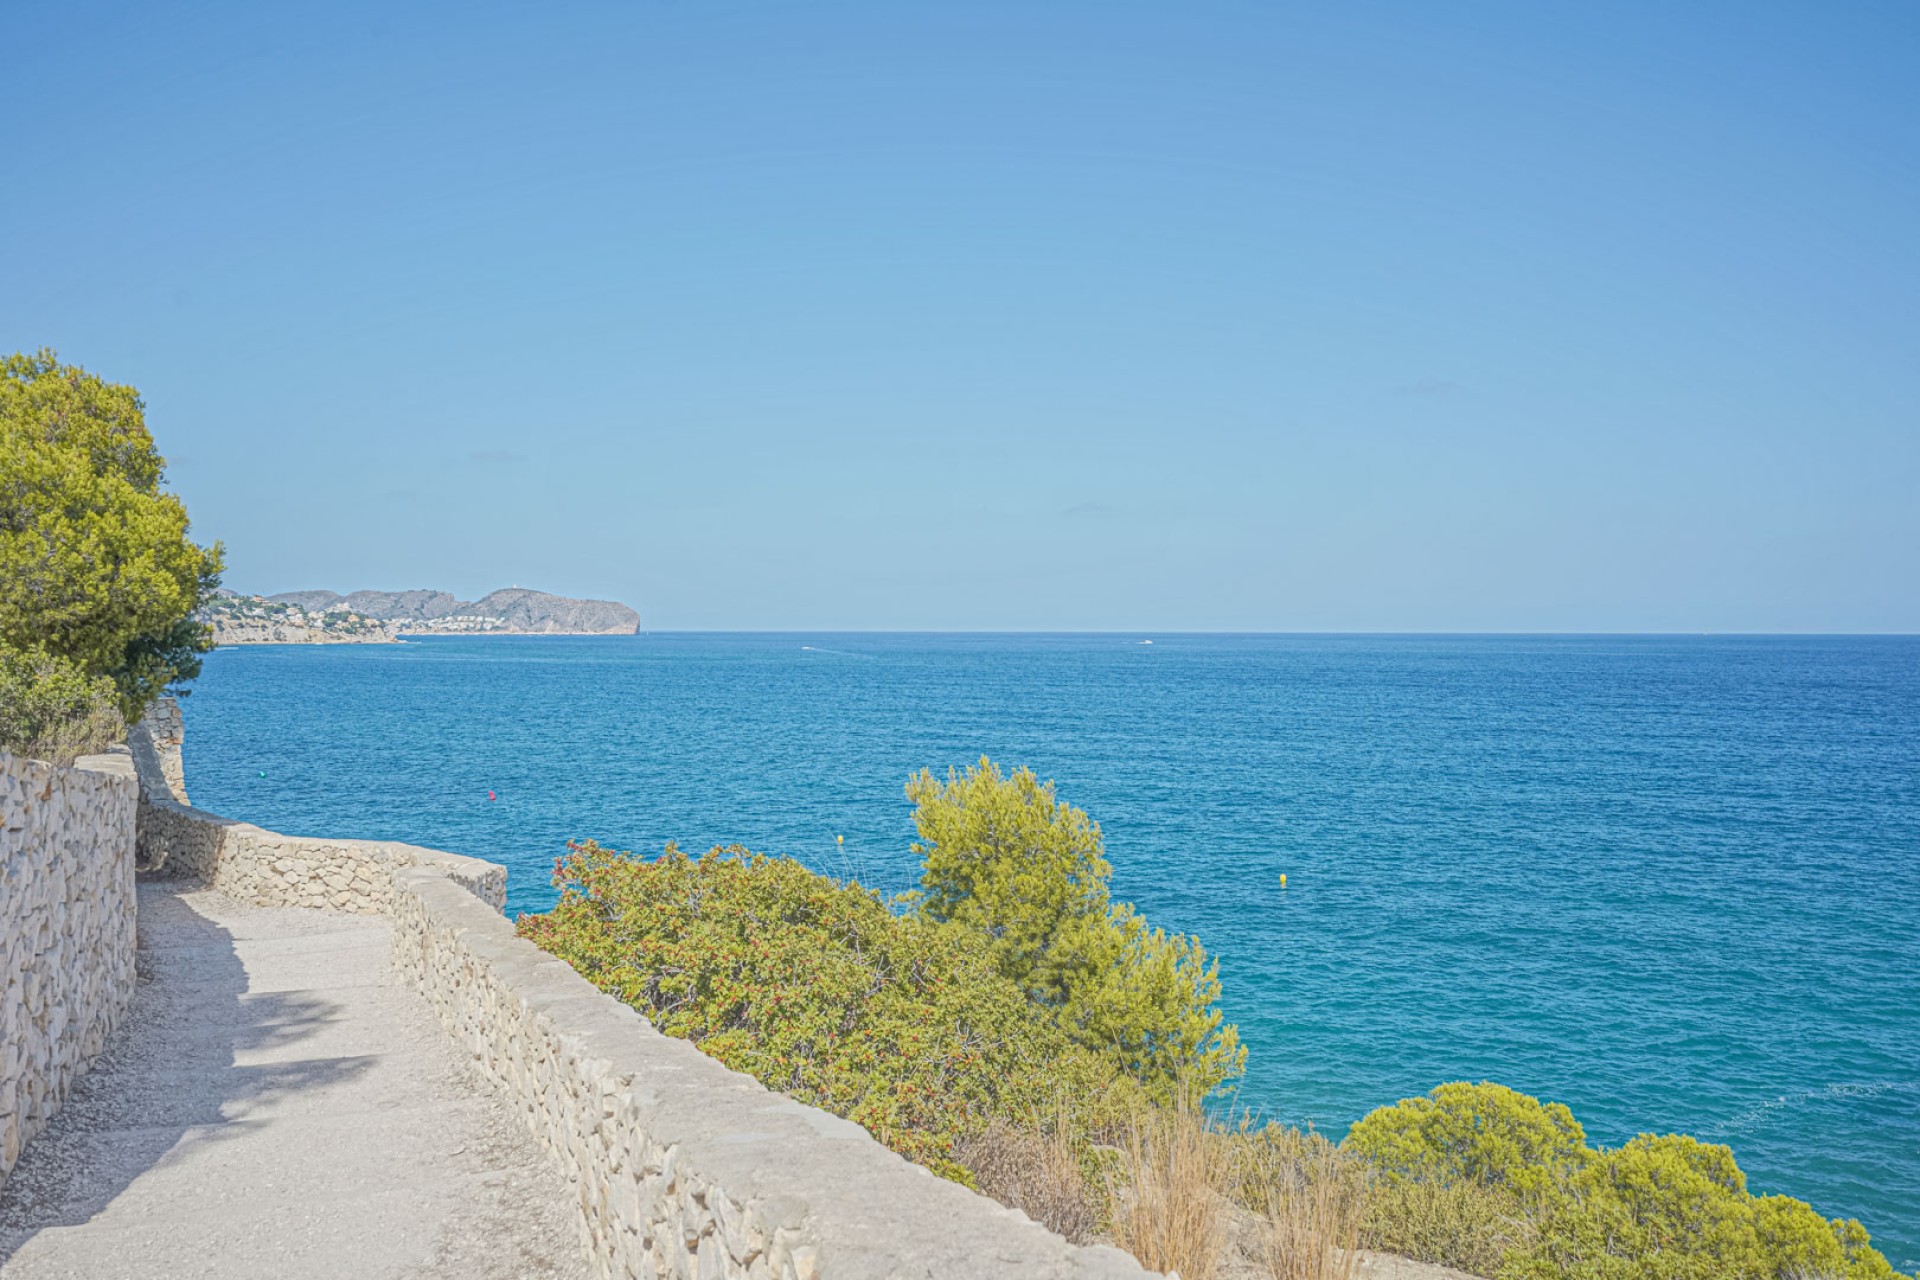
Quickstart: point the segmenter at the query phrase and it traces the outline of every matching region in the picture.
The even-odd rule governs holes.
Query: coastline
[[[274,636],[269,638],[215,636],[215,648],[288,646],[295,645],[367,645],[404,643],[412,639],[449,636],[470,637],[513,636],[562,637],[605,637],[635,635],[639,632],[617,631],[561,631],[496,629],[483,631],[402,631],[376,636],[343,636],[323,633],[307,637]]]
[[[282,633],[263,636],[222,634],[216,627],[214,648],[284,645],[328,645],[387,644],[399,642],[400,637],[394,634],[364,635],[331,634],[317,629],[308,629],[312,634],[297,636],[284,634],[286,628],[275,629]]]
[[[422,589],[402,592],[364,591],[345,596],[329,591],[284,593],[273,597],[222,592],[200,616],[210,626],[215,647],[251,644],[396,643],[412,636],[514,634],[539,635],[633,635],[641,629],[639,613],[614,601],[569,598],[515,586],[494,591],[478,601],[460,601],[449,593]]]

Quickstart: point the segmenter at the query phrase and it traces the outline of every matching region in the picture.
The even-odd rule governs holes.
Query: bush
[[[1896,1274],[1856,1222],[1824,1220],[1806,1203],[1784,1197],[1752,1197],[1729,1148],[1678,1135],[1642,1135],[1621,1148],[1597,1153],[1550,1204],[1535,1245],[1512,1256],[1500,1273],[1502,1280],[1797,1280],[1801,1277],[1891,1280]]]
[[[200,656],[210,645],[207,628],[193,616],[217,587],[222,552],[190,541],[186,511],[177,497],[162,491],[164,464],[144,423],[143,406],[133,388],[109,383],[44,352],[0,358],[0,645],[48,654],[89,680],[104,676],[114,681],[121,714],[134,721],[168,685],[197,676]]]
[[[1523,1197],[1547,1192],[1586,1158],[1585,1132],[1563,1104],[1547,1104],[1499,1084],[1454,1082],[1440,1085],[1424,1097],[1406,1099],[1370,1113],[1352,1126],[1344,1145],[1393,1177],[1420,1181],[1467,1182],[1510,1189]]]
[[[895,914],[871,891],[814,874],[797,863],[730,848],[691,858],[671,846],[653,863],[583,842],[555,866],[563,897],[550,914],[520,917],[519,932],[565,960],[596,985],[647,1015],[663,1032],[688,1039],[728,1066],[751,1074],[772,1088],[860,1123],[886,1145],[952,1179],[971,1183],[955,1144],[994,1121],[1034,1115],[1056,1090],[1071,1093],[1080,1108],[1127,1108],[1130,1091],[1109,1065],[1073,1045],[1050,1020],[1035,1018],[1023,992],[997,974],[985,943],[965,930]]]
[[[1197,1100],[1244,1069],[1245,1051],[1216,1005],[1220,990],[1217,969],[1195,938],[1152,930],[1130,905],[1111,903],[1100,829],[1083,811],[1056,800],[1053,788],[1024,767],[1007,776],[984,757],[978,767],[950,774],[944,786],[925,770],[907,784],[925,867],[918,910],[924,920],[959,925],[983,939],[998,971],[1053,1016],[1073,1041],[1104,1055],[1163,1102],[1179,1093]]]
[[[970,1172],[976,1189],[1007,1206],[1023,1211],[1028,1217],[1077,1245],[1094,1242],[1102,1222],[1102,1201],[1088,1172],[1088,1155],[1080,1133],[1058,1126],[996,1118],[984,1130],[962,1137],[956,1145],[954,1158]]]
[[[1454,1083],[1376,1111],[1355,1124],[1343,1146],[1373,1163],[1383,1177],[1368,1224],[1368,1237],[1376,1246],[1505,1280],[1858,1280],[1893,1280],[1895,1273],[1856,1221],[1824,1219],[1801,1200],[1752,1196],[1729,1148],[1678,1135],[1643,1135],[1615,1150],[1590,1149],[1570,1111],[1497,1085]]]
[[[122,739],[125,729],[114,682],[104,677],[87,677],[72,664],[36,651],[19,651],[0,643],[0,750],[65,766],[79,756],[95,753]]]

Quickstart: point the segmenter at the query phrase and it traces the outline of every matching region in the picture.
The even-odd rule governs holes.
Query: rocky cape
[[[360,591],[344,595],[329,591],[299,591],[266,596],[243,596],[224,591],[205,612],[217,645],[272,643],[392,643],[409,634],[516,634],[595,635],[632,634],[639,630],[640,616],[628,606],[612,601],[574,599],[515,587],[495,591],[477,601],[464,601],[442,590]]]

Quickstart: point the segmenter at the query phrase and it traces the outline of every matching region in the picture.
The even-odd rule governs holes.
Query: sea
[[[427,637],[396,645],[276,646],[216,650],[185,702],[187,783],[196,805],[287,833],[405,840],[508,865],[511,911],[540,911],[553,900],[552,864],[573,837],[643,853],[737,843],[895,894],[917,881],[906,779],[990,759],[1032,768],[1102,824],[1115,897],[1136,903],[1154,925],[1196,935],[1219,963],[1225,1010],[1251,1052],[1237,1104],[1337,1136],[1368,1110],[1451,1080],[1494,1080],[1569,1106],[1596,1144],[1617,1144],[1640,1132],[1684,1132],[1731,1146],[1756,1192],[1793,1194],[1830,1216],[1858,1217],[1898,1267],[1920,1268],[1920,637],[663,633],[616,637]]]

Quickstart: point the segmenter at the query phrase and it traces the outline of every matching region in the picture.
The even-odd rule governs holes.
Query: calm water
[[[1897,1265],[1920,1266],[1920,640],[1908,638],[1464,638],[1007,636],[678,634],[612,638],[436,638],[401,646],[260,648],[216,651],[187,707],[188,785],[200,806],[285,831],[403,839],[506,862],[516,910],[548,903],[551,861],[574,835],[641,850],[736,841],[895,890],[913,881],[906,775],[979,758],[1028,763],[1103,823],[1118,897],[1137,901],[1155,923],[1198,934],[1221,961],[1226,1005],[1252,1051],[1242,1099],[1281,1117],[1338,1131],[1369,1108],[1455,1078],[1492,1078],[1569,1104],[1597,1142],[1674,1129],[1731,1144],[1757,1190],[1786,1192],[1865,1222]]]

